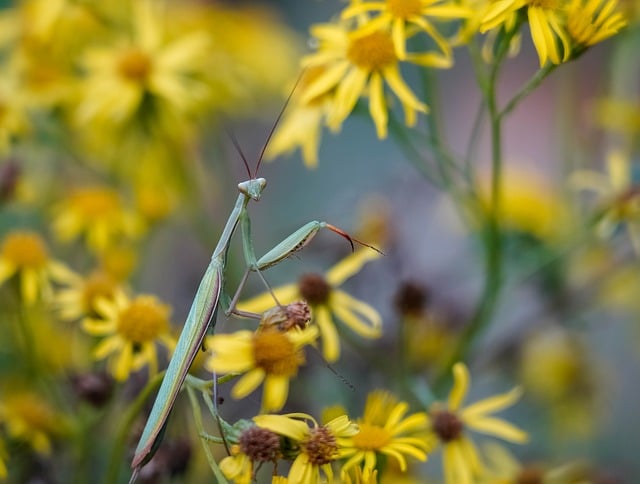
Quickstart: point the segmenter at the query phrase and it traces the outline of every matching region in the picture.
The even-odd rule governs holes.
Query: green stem
[[[528,80],[498,114],[499,118],[503,118],[507,115],[526,97],[535,89],[536,89],[545,78],[557,68],[557,64],[548,64],[539,70]]]
[[[135,419],[141,411],[149,397],[160,385],[164,376],[164,371],[151,378],[129,407],[122,420],[114,440],[113,450],[112,450],[107,471],[105,475],[104,482],[108,484],[117,482],[125,449],[127,439]]]

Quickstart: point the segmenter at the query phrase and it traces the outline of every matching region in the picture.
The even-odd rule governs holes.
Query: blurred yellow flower
[[[452,49],[448,42],[438,31],[433,24],[431,20],[452,20],[464,18],[471,16],[472,11],[464,6],[447,0],[397,0],[371,1],[351,0],[350,5],[343,10],[340,18],[347,19],[363,14],[376,13],[375,17],[366,21],[358,30],[358,35],[369,34],[379,30],[390,30],[396,54],[401,61],[407,58],[406,45],[407,39],[419,31],[426,33],[438,46],[444,58],[452,58]]]
[[[366,92],[369,98],[369,111],[375,125],[378,137],[382,139],[387,137],[388,112],[384,86],[385,81],[400,101],[405,113],[405,123],[409,126],[414,126],[417,121],[417,112],[427,113],[428,107],[416,97],[403,79],[400,70],[400,60],[396,53],[391,35],[385,31],[377,30],[357,37],[348,26],[354,23],[344,21],[340,23],[320,24],[311,27],[311,33],[318,43],[318,50],[302,59],[303,67],[312,67],[323,66],[325,70],[321,75],[305,88],[302,94],[302,102],[308,102],[328,92],[335,91],[327,121],[328,126],[335,131],[339,130],[343,122],[352,112],[358,100]],[[407,54],[406,60],[417,64],[435,67],[449,67],[451,63],[450,59],[434,53]]]
[[[513,15],[525,6],[530,27],[533,42],[539,57],[541,67],[545,65],[548,59],[555,64],[559,64],[568,60],[571,53],[570,40],[565,30],[565,24],[566,8],[563,0],[546,0],[542,1],[526,0],[493,0],[482,20],[480,28],[481,33],[498,28],[504,25],[510,26],[513,22]],[[562,43],[562,49],[558,47],[557,38]]]
[[[426,461],[428,453],[436,442],[434,438],[427,435],[428,419],[426,413],[420,412],[405,416],[409,407],[406,402],[400,402],[389,392],[379,390],[370,393],[367,398],[362,418],[357,421],[359,431],[352,439],[352,445],[344,451],[343,456],[348,459],[342,467],[343,478],[347,475],[352,467],[362,467],[362,475],[365,481],[374,473],[377,465],[378,457],[384,456],[394,459],[404,473],[407,469],[406,455],[422,461]]]
[[[211,48],[211,38],[205,30],[192,31],[169,39],[163,26],[160,3],[149,0],[132,1],[132,37],[124,38],[110,48],[96,48],[88,51],[85,58],[86,77],[84,81],[83,94],[77,110],[77,120],[80,124],[95,121],[121,126],[133,121],[161,126],[163,133],[169,134],[172,126],[179,129],[189,116],[202,111],[204,102],[208,100],[210,88],[203,77],[201,67],[206,60]]]
[[[85,236],[87,246],[92,250],[101,253],[108,249],[123,239],[135,238],[140,235],[142,229],[139,218],[132,212],[126,209],[117,191],[107,187],[97,186],[92,186],[73,190],[57,207],[53,223],[54,232],[61,241],[71,241],[82,235]]]
[[[490,397],[461,408],[469,387],[470,379],[467,367],[462,363],[456,363],[453,368],[454,384],[449,396],[447,404],[435,403],[429,410],[431,429],[443,445],[443,465],[446,484],[471,484],[475,482],[483,470],[478,452],[471,440],[464,432],[468,429],[501,438],[514,443],[525,443],[529,438],[524,431],[505,421],[491,416],[491,414],[511,406],[521,397],[521,388],[515,388],[507,393]]]
[[[377,338],[381,336],[382,320],[377,311],[367,304],[352,297],[337,287],[361,269],[365,263],[378,258],[380,254],[366,247],[356,251],[337,264],[324,275],[316,274],[307,274],[302,276],[297,284],[286,285],[274,289],[273,293],[281,304],[287,304],[302,299],[308,303],[312,310],[313,322],[318,326],[322,340],[323,357],[329,362],[335,362],[340,357],[340,344],[338,334],[332,316],[334,315],[353,331],[365,338]],[[263,294],[238,304],[238,309],[249,312],[262,313],[273,306],[273,295],[267,292]]]
[[[321,473],[325,475],[328,482],[333,482],[333,472],[331,463],[346,456],[353,437],[358,433],[358,426],[350,421],[346,415],[339,416],[323,425],[319,425],[311,416],[299,413],[284,415],[259,415],[253,418],[254,422],[260,427],[268,429],[276,433],[294,440],[301,448],[293,463],[288,475],[288,480],[293,483],[306,484],[315,484],[322,481]],[[312,423],[311,428],[307,422]]]
[[[169,319],[170,307],[151,295],[141,295],[131,300],[119,291],[113,301],[102,299],[96,302],[96,311],[101,319],[87,318],[83,320],[82,327],[89,334],[104,338],[93,351],[93,357],[99,360],[109,357],[109,370],[118,381],[125,381],[131,372],[139,370],[146,365],[151,376],[158,371],[157,345],[162,344],[170,353],[174,350],[176,342],[172,335]]]
[[[117,293],[121,290],[113,277],[103,271],[95,271],[86,277],[75,274],[65,282],[65,287],[57,291],[54,298],[54,305],[58,309],[58,313],[63,320],[73,321],[86,317],[93,317],[97,316],[97,302],[101,299],[113,301]]]
[[[567,13],[567,30],[570,36],[577,45],[584,47],[588,47],[604,40],[618,33],[627,24],[624,14],[615,10],[618,4],[617,0],[571,0],[568,6]]]
[[[5,156],[10,153],[11,147],[18,137],[28,132],[30,125],[26,110],[25,100],[19,84],[13,72],[2,69],[0,73],[0,155]]]
[[[11,390],[3,389],[3,396],[0,402],[0,421],[6,429],[7,435],[11,438],[28,443],[33,450],[41,454],[50,454],[52,449],[51,439],[64,433],[68,430],[66,420],[46,403],[47,399],[30,391],[20,390]]]
[[[233,398],[242,399],[255,390],[264,381],[262,404],[262,411],[277,411],[283,407],[288,396],[290,379],[297,375],[298,370],[305,362],[303,347],[314,342],[319,334],[317,328],[312,326],[301,330],[293,330],[285,333],[270,328],[256,332],[246,331],[239,331],[232,334],[218,334],[206,338],[204,345],[214,353],[205,364],[206,368],[212,371],[226,373],[233,372],[245,373],[234,386],[231,393]]]
[[[0,479],[6,479],[8,473],[6,465],[6,461],[8,460],[8,454],[3,440],[0,436]]]
[[[19,278],[20,290],[20,296],[26,305],[31,305],[37,300],[38,296],[48,298],[52,295],[51,281],[65,282],[74,276],[71,271],[63,264],[50,258],[47,247],[43,239],[36,232],[15,230],[5,236],[0,247],[0,285],[15,275]]]
[[[598,208],[602,211],[597,227],[598,234],[602,237],[612,236],[618,224],[623,223],[628,233],[632,245],[637,254],[640,254],[640,200],[633,183],[632,174],[633,166],[627,155],[620,151],[614,150],[607,155],[607,173],[605,174],[592,170],[576,170],[570,175],[569,183],[574,189],[591,191],[595,193],[601,206]]]
[[[119,244],[108,248],[99,254],[99,262],[100,270],[117,281],[122,283],[127,280],[136,269],[138,262],[138,252],[134,246],[126,244]]]

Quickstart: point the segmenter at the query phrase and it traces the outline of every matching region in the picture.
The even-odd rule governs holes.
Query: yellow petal
[[[315,321],[319,328],[322,340],[322,350],[325,360],[330,363],[336,362],[340,355],[340,344],[338,334],[327,307],[325,306],[321,306],[315,309]]]
[[[417,98],[406,84],[402,78],[399,71],[398,66],[394,64],[383,69],[383,74],[384,78],[392,90],[400,100],[405,110],[412,108],[420,112],[426,113],[428,110],[427,106]]]
[[[453,366],[454,384],[448,399],[448,406],[450,411],[457,411],[463,402],[468,390],[470,378],[468,370],[464,363],[458,362]]]
[[[515,426],[501,419],[485,417],[475,417],[475,418],[463,421],[467,426],[467,427],[476,431],[501,438],[508,441],[516,443],[524,443],[528,441],[528,434]]]
[[[120,337],[116,336],[112,336],[103,340],[100,344],[97,345],[93,351],[93,357],[98,360],[102,359],[121,348],[123,343]]]
[[[16,266],[12,263],[6,260],[7,259],[0,258],[0,284],[8,279],[15,274],[16,270]]]
[[[330,128],[336,130],[351,113],[360,96],[362,95],[367,82],[368,72],[357,67],[352,67],[340,83],[337,88],[332,110],[327,117],[327,122]]]
[[[338,62],[330,68],[326,70],[311,83],[307,86],[301,94],[301,101],[306,104],[318,97],[334,89],[338,85],[340,85],[350,66],[349,62],[345,61],[343,62]]]
[[[372,74],[369,85],[369,110],[376,127],[376,132],[379,139],[385,139],[387,135],[388,116],[385,102],[383,84],[383,80],[379,73],[376,72]]]
[[[133,354],[133,348],[131,344],[127,344],[125,343],[122,348],[120,352],[116,357],[114,371],[114,375],[117,381],[123,381],[127,379],[131,370],[132,366]]]
[[[264,369],[256,368],[242,376],[232,389],[231,396],[235,399],[242,399],[255,390],[262,382],[264,380],[265,374]]]
[[[303,441],[309,434],[309,426],[303,421],[290,418],[283,415],[257,415],[253,419],[257,426],[267,429],[279,434],[293,439],[297,441]]]
[[[265,381],[263,391],[263,399],[261,412],[278,411],[285,405],[288,394],[289,384],[289,377],[278,375],[267,375]]]
[[[360,271],[363,266],[368,262],[381,257],[381,254],[369,248],[364,248],[356,251],[351,254],[338,263],[331,269],[327,273],[325,278],[329,285],[336,287],[343,283],[347,279]]]
[[[26,305],[30,305],[36,302],[38,294],[39,285],[38,280],[39,279],[38,274],[34,269],[23,269],[21,272],[20,277],[21,295]]]
[[[277,305],[274,300],[270,292],[266,292],[248,300],[239,302],[237,306],[239,310],[256,313],[261,313]],[[297,284],[291,284],[272,289],[276,297],[281,304],[288,304],[300,298]]]
[[[472,404],[460,411],[460,415],[463,419],[468,418],[473,418],[499,411],[512,405],[519,400],[522,394],[522,390],[520,387],[516,387],[506,393],[487,398]]]
[[[372,307],[365,303],[354,298],[342,291],[338,290],[334,290],[331,296],[331,308],[337,317],[342,321],[352,330],[364,338],[377,338],[381,336],[382,319],[378,312]]]

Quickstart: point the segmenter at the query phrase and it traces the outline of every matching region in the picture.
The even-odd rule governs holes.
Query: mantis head
[[[263,190],[267,184],[266,179],[262,178],[252,178],[252,179],[242,182],[238,184],[238,190],[245,195],[256,201],[260,199]]]

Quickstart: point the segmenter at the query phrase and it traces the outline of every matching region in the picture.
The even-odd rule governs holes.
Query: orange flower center
[[[331,287],[321,275],[317,274],[306,274],[301,277],[298,283],[300,294],[308,303],[309,305],[313,306],[322,305],[327,303],[331,292]]]
[[[374,71],[379,70],[397,61],[392,40],[390,36],[383,32],[373,32],[373,33],[353,39],[350,44],[347,51],[347,58],[355,65],[368,71]]]
[[[152,68],[152,64],[151,60],[147,54],[135,49],[132,49],[125,51],[119,60],[117,68],[119,75],[126,80],[138,83],[145,83],[150,74]]]
[[[310,429],[310,436],[304,444],[304,449],[309,458],[309,462],[313,465],[320,466],[330,463],[337,455],[338,448],[335,436],[325,427],[317,427]]]
[[[170,311],[169,307],[159,302],[155,297],[142,295],[136,298],[119,314],[117,328],[118,333],[126,340],[137,344],[153,341],[160,335],[169,331],[169,323],[168,318]]]
[[[96,219],[111,215],[119,210],[121,206],[119,196],[115,191],[105,188],[87,188],[79,190],[73,194],[70,200],[71,206],[83,216],[88,219]]]
[[[367,450],[379,450],[385,447],[391,441],[391,436],[389,432],[382,427],[362,422],[358,424],[360,432],[353,437],[353,443],[356,448]]]
[[[42,269],[46,264],[48,259],[48,253],[44,242],[40,236],[34,233],[25,231],[26,232],[15,232],[8,234],[3,243],[1,251],[3,258],[20,268]]]
[[[297,349],[289,338],[284,334],[276,330],[266,329],[266,330],[255,333],[253,337],[253,350],[256,366],[261,368],[268,374],[287,376],[294,376],[297,372],[298,367],[305,363],[305,359],[303,353]]]
[[[388,7],[390,12],[394,17],[404,19],[421,14],[421,5],[420,0],[387,0]]]

